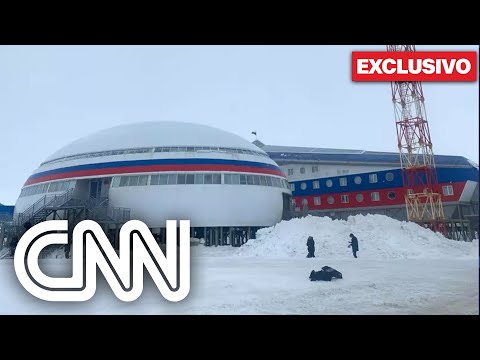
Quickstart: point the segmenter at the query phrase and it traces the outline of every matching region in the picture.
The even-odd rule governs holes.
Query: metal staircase
[[[15,239],[19,239],[29,228],[43,221],[55,219],[62,220],[68,220],[69,225],[69,229],[73,229],[78,223],[84,220],[94,220],[106,229],[113,227],[117,229],[126,222],[130,220],[130,209],[126,208],[110,207],[108,198],[96,198],[92,197],[85,199],[74,198],[74,189],[70,189],[59,195],[45,195],[24,211],[13,217],[4,215],[0,219],[2,223],[2,238],[4,235],[7,239],[5,246],[14,248],[16,245]],[[12,256],[9,252],[7,255]]]
[[[59,195],[45,195],[24,211],[16,216],[13,223],[14,227],[21,232],[49,218],[58,219],[69,220],[69,226],[73,227],[79,222],[86,219],[93,220],[102,224],[122,224],[130,220],[130,209],[124,208],[109,207],[109,198],[98,198],[90,197],[86,199],[79,199],[74,197],[74,189],[70,189]]]
[[[73,198],[74,189],[71,189],[59,195],[45,195],[32,205],[23,212],[19,214],[15,220],[15,225],[20,226],[24,226],[28,223],[32,226],[44,220],[57,208],[64,205],[68,202]]]

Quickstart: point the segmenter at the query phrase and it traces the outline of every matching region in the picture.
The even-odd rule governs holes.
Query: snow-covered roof
[[[354,163],[372,163],[391,164],[400,165],[400,153],[392,152],[373,151],[344,149],[320,148],[291,146],[265,145],[260,148],[267,153],[277,164],[282,164],[294,161],[296,162],[307,161],[349,162]],[[434,155],[436,165],[449,166],[462,166],[469,167],[473,166],[478,168],[478,165],[461,156],[451,155]]]
[[[361,154],[365,152],[364,150],[341,149],[323,148],[306,147],[290,146],[266,145],[261,146],[261,148],[268,153],[271,152],[285,152],[308,153],[332,154]]]
[[[208,146],[231,147],[263,152],[260,148],[239,136],[213,127],[194,123],[163,121],[161,122],[145,122],[122,125],[102,130],[85,137],[79,139],[63,147],[46,159],[46,161],[73,155],[100,151],[119,150],[124,149],[163,146]]]

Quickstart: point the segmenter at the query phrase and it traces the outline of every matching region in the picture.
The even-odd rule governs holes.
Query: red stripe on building
[[[280,171],[273,169],[245,166],[206,164],[193,164],[191,165],[155,165],[141,166],[121,167],[83,170],[44,176],[28,180],[24,185],[25,186],[49,181],[81,177],[107,175],[122,175],[126,174],[150,172],[183,171],[222,171],[248,173],[254,173],[280,176],[285,178],[285,175]]]
[[[404,189],[399,187],[397,188],[382,189],[374,190],[362,191],[327,194],[323,194],[304,196],[294,196],[295,206],[303,210],[303,200],[307,199],[307,206],[309,210],[329,210],[366,207],[374,207],[379,206],[381,207],[397,205],[405,205]],[[456,183],[440,184],[440,192],[442,195],[442,201],[445,202],[459,201],[461,195],[465,186],[466,182],[454,182]],[[441,187],[451,185],[453,190],[453,195],[444,195]],[[372,201],[372,195],[376,191],[379,196],[379,201]],[[342,203],[342,195],[348,195],[348,203]],[[315,205],[315,197],[320,197],[320,205]],[[363,201],[357,201],[357,195],[360,194],[363,196]],[[329,196],[333,198],[333,203],[329,205],[328,200]],[[414,192],[421,192],[422,189],[418,188],[414,188]],[[391,197],[388,196],[390,192]],[[395,197],[391,195],[395,194]]]

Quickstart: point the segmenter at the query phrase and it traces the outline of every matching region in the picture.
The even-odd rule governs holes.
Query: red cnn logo
[[[352,81],[365,82],[379,81],[381,82],[404,81],[423,81],[460,82],[477,81],[477,54],[475,51],[455,52],[409,52],[352,52]]]

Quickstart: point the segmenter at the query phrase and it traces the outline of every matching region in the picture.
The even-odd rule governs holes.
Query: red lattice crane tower
[[[421,82],[413,82],[398,81],[391,82],[392,98],[395,110],[397,136],[403,180],[403,187],[408,221],[413,221],[421,225],[426,225],[434,231],[446,234],[445,220],[441,195],[439,188],[430,133],[426,115],[423,92]],[[416,51],[415,45],[387,45],[387,51],[398,52]]]

